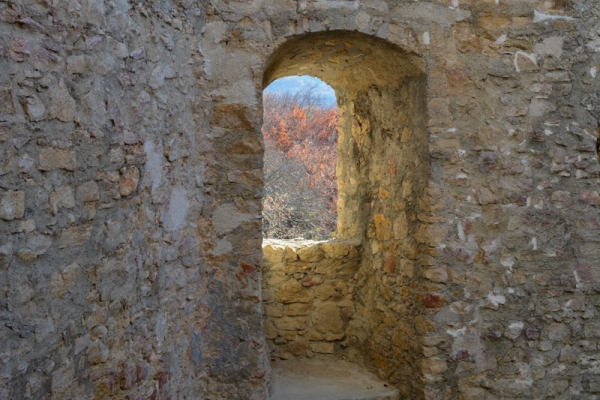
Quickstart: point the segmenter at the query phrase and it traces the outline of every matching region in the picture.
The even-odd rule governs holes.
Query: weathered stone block
[[[392,337],[392,344],[402,350],[407,350],[409,349],[408,338],[407,338],[405,333],[401,331],[395,331]]]
[[[46,117],[46,107],[42,100],[37,96],[37,95],[33,94],[22,99],[21,100],[21,104],[26,115],[29,120],[33,122],[43,121]]]
[[[347,256],[352,258],[358,256],[358,252],[355,244],[338,242],[326,242],[321,245],[326,257],[331,258],[340,259]]]
[[[456,39],[457,43],[457,49],[462,52],[481,52],[483,48],[480,38],[474,34],[472,28],[470,24],[465,22],[455,24],[454,31],[454,35]]]
[[[85,244],[89,238],[91,233],[91,229],[92,229],[90,225],[81,225],[67,228],[61,233],[58,244],[59,248],[64,248],[76,246],[80,246]]]
[[[293,355],[296,356],[304,355],[309,349],[309,342],[305,340],[298,340],[291,342],[286,345],[282,347],[282,350],[288,352]]]
[[[274,287],[282,283],[290,280],[290,277],[284,272],[283,271],[271,270],[269,274],[265,277],[265,281],[269,286]]]
[[[73,121],[76,111],[76,105],[75,100],[71,96],[67,88],[63,79],[60,79],[58,87],[52,92],[52,100],[50,110],[50,115],[55,118],[63,122],[68,122]]]
[[[310,344],[310,348],[313,352],[323,354],[333,354],[334,352],[334,343],[332,342],[311,342]]]
[[[313,246],[308,246],[298,249],[296,253],[301,261],[312,263],[322,260],[324,258],[324,254],[323,249],[321,245],[315,245]]]
[[[40,152],[39,161],[39,168],[44,171],[54,170],[59,169],[64,169],[68,171],[74,171],[76,167],[75,153],[72,151],[59,149],[49,148],[45,148]]]
[[[427,244],[430,246],[435,246],[440,244],[445,238],[448,232],[449,227],[447,225],[437,224],[422,224],[414,238],[418,241],[416,242]]]
[[[13,94],[11,86],[0,86],[0,114],[15,114],[15,109],[13,101]]]
[[[427,358],[420,361],[419,366],[422,373],[428,375],[439,375],[444,373],[447,369],[447,365],[446,361],[438,357],[430,357],[432,358]]]
[[[312,305],[307,303],[301,304],[303,303],[295,303],[287,305],[284,308],[284,314],[290,316],[304,316],[309,315],[312,307]]]
[[[273,320],[274,325],[278,330],[299,331],[303,330],[307,328],[306,319],[305,317],[297,317],[283,316],[285,317],[278,318]]]
[[[220,127],[228,129],[237,129],[251,131],[254,129],[254,124],[252,120],[251,113],[249,109],[243,105],[239,104],[225,104],[217,106],[214,112],[211,124]]]
[[[73,208],[75,205],[75,200],[72,187],[68,185],[63,185],[65,186],[58,187],[55,192],[51,193],[49,200],[50,200],[50,208],[52,215],[56,215],[60,208]]]
[[[425,316],[421,315],[418,316],[414,318],[414,325],[417,332],[422,335],[431,332],[435,330],[435,324],[430,319]]]
[[[382,214],[375,214],[374,217],[375,228],[376,236],[378,240],[389,240],[393,238],[392,231],[392,223]]]
[[[280,287],[278,291],[278,298],[281,303],[307,303],[311,301],[312,297],[306,288],[301,285],[301,283],[296,280],[291,280]]]
[[[341,282],[334,283],[327,283],[317,287],[313,289],[313,293],[318,299],[323,300],[332,299],[339,300],[344,297],[347,292],[347,287],[345,283]]]
[[[433,282],[440,283],[444,283],[448,281],[448,274],[445,268],[431,268],[424,271],[424,275],[426,279],[430,280]]]
[[[555,380],[551,382],[548,383],[546,395],[547,397],[554,398],[560,395],[565,392],[569,385],[569,381],[565,379],[560,379],[562,380]]]
[[[77,196],[81,201],[86,202],[99,201],[99,189],[97,184],[93,181],[89,181],[84,183],[77,188]]]
[[[140,177],[140,173],[139,169],[135,166],[130,166],[124,173],[120,181],[120,195],[126,197],[132,195],[136,191]]]
[[[21,191],[7,191],[2,194],[0,201],[0,218],[4,220],[12,220],[21,218],[24,216],[25,206],[25,193]]]
[[[265,263],[274,264],[280,263],[284,262],[285,252],[284,248],[278,246],[268,245],[263,247],[263,255]]]
[[[407,218],[405,212],[399,212],[398,217],[394,220],[393,227],[394,239],[401,240],[408,236],[408,223]]]
[[[271,319],[265,319],[264,324],[264,330],[266,339],[275,339],[277,336],[277,330],[274,325]]]
[[[343,277],[348,277],[352,275],[356,270],[359,264],[359,261],[351,261],[341,260],[327,259],[319,262],[315,265],[314,272],[318,274],[334,276]]]
[[[340,310],[337,304],[331,303],[324,303],[319,305],[315,305],[315,309],[311,316],[313,325],[316,330],[322,333],[331,333],[338,334],[343,333],[343,328],[344,324],[340,314]]]
[[[63,298],[77,280],[80,268],[78,264],[74,263],[69,265],[62,270],[54,273],[51,278],[50,288],[53,296],[59,298]]]

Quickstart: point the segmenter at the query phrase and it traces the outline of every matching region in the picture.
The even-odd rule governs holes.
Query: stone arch
[[[318,77],[335,89],[340,114],[338,152],[338,237],[360,243],[360,260],[348,283],[352,299],[351,316],[345,325],[345,336],[339,346],[345,357],[370,367],[382,377],[393,382],[406,381],[415,391],[418,378],[414,364],[421,356],[411,349],[409,338],[416,318],[421,312],[418,305],[403,304],[402,300],[420,278],[418,264],[420,223],[418,217],[424,204],[422,200],[429,178],[429,161],[427,115],[427,89],[425,60],[418,55],[383,39],[357,32],[336,30],[294,36],[278,47],[266,61],[263,79],[263,88],[276,79],[286,76],[307,74]],[[382,314],[395,322],[381,327]],[[398,326],[405,327],[404,331],[398,330]]]
[[[364,191],[368,171],[373,172],[373,150],[381,150],[374,141],[386,136],[391,139],[398,138],[426,162],[419,164],[427,169],[426,96],[425,65],[421,58],[382,39],[356,32],[330,31],[301,35],[290,39],[276,50],[267,61],[263,81],[263,88],[276,79],[284,76],[308,74],[319,77],[334,88],[340,110],[340,163],[338,169],[340,173],[340,209],[339,235],[344,238],[357,238],[365,231],[366,225],[354,223],[356,216],[364,214],[365,210],[361,209],[369,195]],[[378,138],[370,133],[376,131],[380,134]],[[357,177],[361,177],[358,182],[351,182]]]

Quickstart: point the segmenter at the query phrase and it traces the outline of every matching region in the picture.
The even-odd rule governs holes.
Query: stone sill
[[[300,239],[291,239],[287,240],[281,239],[264,239],[262,245],[264,261],[275,263],[300,261],[309,262],[315,262],[325,259],[331,259],[358,258],[360,255],[360,249],[361,241],[358,239],[347,239],[341,240],[319,241]]]

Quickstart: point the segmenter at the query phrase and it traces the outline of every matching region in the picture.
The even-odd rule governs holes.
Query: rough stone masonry
[[[270,81],[286,74],[309,73],[322,77],[335,88],[340,109],[339,236],[359,252],[341,306],[327,306],[325,312],[342,325],[347,357],[387,378],[407,399],[600,399],[600,220],[598,212],[598,120],[600,111],[600,0],[585,0],[0,0],[0,399],[268,399],[270,353],[263,321],[261,203],[262,190],[261,91]],[[291,276],[290,285],[306,289],[301,273]],[[289,349],[295,337],[282,331]]]

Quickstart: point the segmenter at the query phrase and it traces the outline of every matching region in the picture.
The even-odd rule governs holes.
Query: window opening
[[[324,240],[334,238],[337,222],[337,199],[338,191],[336,175],[337,158],[338,116],[335,94],[331,87],[317,78],[305,75],[281,78],[272,82],[263,92],[263,102],[264,114],[262,130],[265,146],[264,166],[265,176],[265,190],[263,202],[263,230],[265,238],[284,239],[300,238],[315,240]]]

